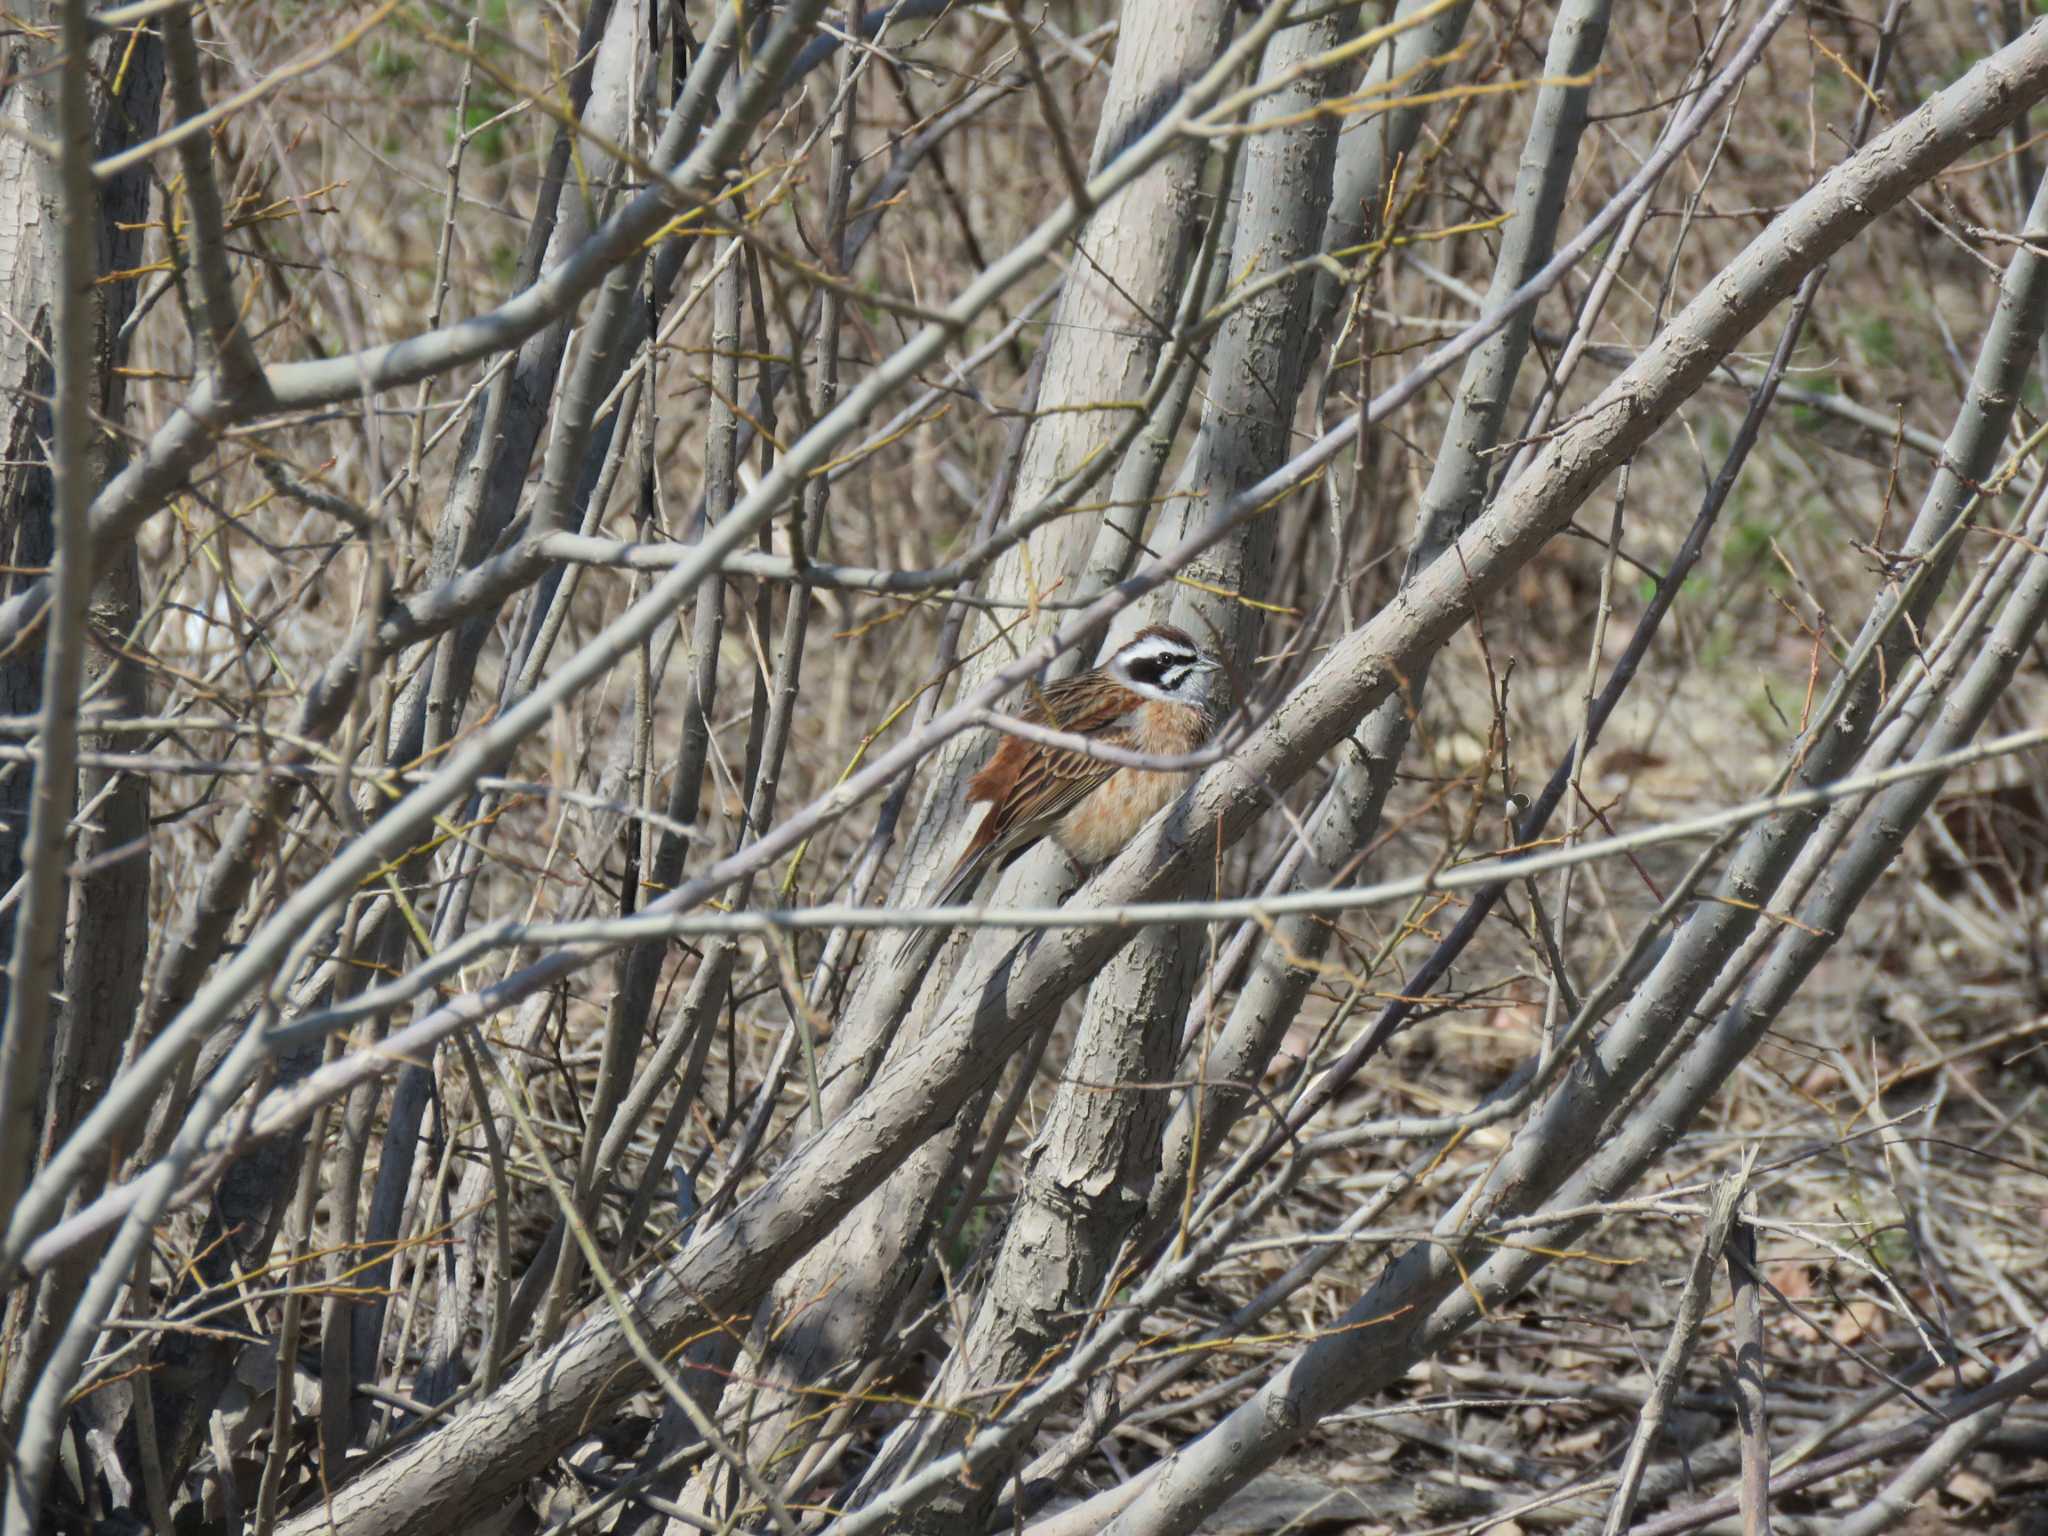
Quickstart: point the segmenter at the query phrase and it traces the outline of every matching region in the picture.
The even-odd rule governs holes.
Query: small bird
[[[1154,771],[1133,768],[1007,735],[992,760],[969,780],[967,799],[988,806],[969,846],[931,900],[948,906],[967,899],[988,869],[1002,866],[1049,834],[1076,862],[1092,867],[1112,857],[1154,814],[1180,796],[1194,776],[1191,770]],[[1217,725],[1221,666],[1178,627],[1156,625],[1143,629],[1096,669],[1040,688],[1016,718],[1132,752],[1161,756],[1183,756],[1202,746]]]

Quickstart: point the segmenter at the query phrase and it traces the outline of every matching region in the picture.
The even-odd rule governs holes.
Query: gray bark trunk
[[[972,1404],[1002,1402],[1011,1386],[1038,1373],[1095,1305],[1151,1195],[1167,1105],[1163,1084],[1170,1075],[1202,935],[1197,928],[1148,929],[1118,954],[1094,986],[1044,1127],[1026,1162],[1022,1189],[976,1313],[932,1392],[946,1411],[898,1431],[864,1483],[873,1492],[966,1443]],[[1232,495],[1267,476],[1282,462],[1308,373],[1305,339],[1314,269],[1300,264],[1316,250],[1328,212],[1336,123],[1314,109],[1342,92],[1342,79],[1323,71],[1308,75],[1259,104],[1253,123],[1292,123],[1251,135],[1244,151],[1241,205],[1225,269],[1241,283],[1293,272],[1232,307],[1215,347],[1199,433],[1149,542],[1168,547],[1219,516]],[[1275,519],[1249,521],[1186,568],[1193,585],[1153,605],[1247,674],[1242,662],[1257,653],[1261,611],[1226,594],[1268,592]],[[1008,1469],[1000,1465],[939,1493],[911,1516],[910,1528],[933,1534],[971,1528],[984,1518]],[[1261,72],[1272,78],[1340,43],[1355,27],[1350,15],[1331,14],[1281,33],[1268,48]]]
[[[1527,310],[1468,357],[1418,515],[1403,582],[1425,570],[1465,530],[1482,503],[1513,384],[1524,359],[1535,316]],[[1348,868],[1374,838],[1428,678],[1429,658],[1405,671],[1401,689],[1372,714],[1340,755],[1336,783],[1309,830],[1310,859],[1297,879],[1297,889],[1314,889]],[[1488,298],[1497,304],[1549,261],[1586,121],[1590,86],[1544,86],[1520,163],[1513,206]],[[1321,920],[1294,916],[1277,922],[1208,1059],[1213,1081],[1250,1085],[1265,1071],[1318,973],[1333,929]],[[1218,1146],[1246,1102],[1241,1090],[1208,1090],[1201,1105],[1182,1104],[1169,1131],[1171,1177],[1160,1182],[1152,1219],[1163,1224],[1178,1207],[1180,1178]],[[1605,45],[1607,0],[1576,0],[1558,13],[1545,63],[1546,78],[1581,77],[1596,68]]]
[[[148,783],[136,775],[87,768],[80,773],[77,804],[96,808],[74,843],[74,858],[91,871],[71,884],[62,1007],[54,1017],[33,1154],[38,1166],[67,1135],[113,1075],[135,1024],[141,962],[148,946]],[[0,457],[0,546],[10,570],[0,581],[17,587],[54,555],[52,481],[43,450],[51,435],[50,319],[54,281],[64,268],[58,240],[62,220],[26,143],[0,138],[0,307],[17,322],[0,329],[0,397],[9,402],[5,452]],[[84,659],[85,687],[99,690],[101,707],[118,714],[145,713],[143,669],[123,656],[141,609],[140,573],[133,551],[96,586],[87,618],[93,642]],[[0,1422],[11,1434],[36,1373],[95,1256],[87,1250],[11,1300],[0,1356],[11,1362],[0,1398]],[[119,93],[93,92],[95,152],[103,157],[147,138],[157,130],[164,82],[162,43],[146,35],[130,54]],[[98,208],[98,271],[132,271],[139,266],[151,199],[148,171],[139,165],[107,181]],[[122,328],[135,307],[140,277],[98,287],[93,408],[118,427],[127,411]],[[0,769],[0,892],[19,880],[33,774],[25,764]],[[2,111],[16,125],[50,138],[52,77],[41,76],[17,34]],[[0,659],[0,711],[31,716],[41,707],[41,649],[27,643]],[[121,439],[99,433],[88,460],[95,483],[103,483],[122,467]],[[112,78],[105,66],[129,40],[110,36],[94,53],[100,82]],[[16,905],[0,916],[0,953],[12,951]],[[33,9],[37,25],[56,25],[54,4]],[[97,1192],[97,1181],[73,1197],[73,1208]],[[5,979],[0,977],[0,1016],[6,1012]],[[88,733],[82,746],[106,745]]]
[[[1030,509],[1124,425],[1111,413],[1054,409],[1142,396],[1165,340],[1160,318],[1176,310],[1205,211],[1193,194],[1201,157],[1192,147],[1169,158],[1085,227],[1078,241],[1088,254],[1063,288],[1037,404],[1009,501],[1012,514]],[[727,1413],[746,1412],[759,1465],[795,1466],[804,1443],[794,1425],[810,1411],[799,1389],[865,1363],[882,1331],[891,1324],[919,1267],[908,1260],[937,1221],[943,1199],[972,1197],[956,1183],[985,1101],[979,1097],[951,1128],[912,1156],[899,1175],[791,1271],[761,1312],[755,1335],[766,1347],[741,1367],[749,1386],[728,1395]],[[1212,59],[1226,33],[1227,5],[1214,0],[1188,5],[1141,1],[1125,9],[1117,55],[1092,157],[1098,168],[1146,129]],[[916,1050],[923,1031],[945,1014],[943,984],[906,1023],[903,1015],[922,976],[870,963],[820,1065],[827,1124],[842,1113],[886,1054]],[[897,898],[910,897],[950,860],[962,839],[962,793],[985,745],[964,737],[935,760],[928,798],[906,848]],[[1093,546],[1094,524],[1086,518],[1057,519],[996,565],[983,585],[991,593],[1022,599],[1063,576],[1078,576]],[[968,689],[1038,636],[1042,623],[1020,625],[1006,641],[986,627],[959,684]],[[1040,896],[1072,883],[1047,858],[1021,865],[1018,877]],[[707,1487],[692,1485],[699,1509],[717,1507]],[[799,1326],[776,1326],[800,1308]]]

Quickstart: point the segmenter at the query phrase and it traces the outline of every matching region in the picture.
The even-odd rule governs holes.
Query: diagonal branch
[[[1176,812],[1151,828],[1096,878],[1091,890],[1120,897],[1162,888],[1210,855],[1212,827],[1234,838],[1264,810],[1266,783],[1289,784],[1393,689],[1401,664],[1446,636],[1567,522],[1588,493],[1705,381],[1712,369],[1800,279],[1913,189],[2048,93],[2048,24],[2039,24],[1833,171],[1773,223],[1586,412],[1556,437],[1528,473],[1459,541],[1457,559],[1439,562],[1403,601],[1342,641],[1241,753],[1241,763],[1213,768]],[[1121,943],[1118,934],[1068,931],[1006,956],[984,977],[977,1006],[934,1031],[917,1058],[884,1066],[863,1100],[863,1110],[816,1135],[727,1218],[702,1231],[634,1297],[659,1348],[749,1300],[969,1098],[1031,1029]],[[439,1529],[475,1500],[540,1464],[595,1405],[630,1387],[629,1358],[610,1324],[599,1318],[535,1361],[458,1425],[372,1469],[322,1511],[289,1529],[301,1536],[328,1525],[349,1532],[372,1520],[404,1533]],[[740,873],[729,861],[675,895],[693,902]],[[495,991],[447,1008],[449,1026],[502,1004]],[[1221,1493],[1204,1484],[1203,1505]]]

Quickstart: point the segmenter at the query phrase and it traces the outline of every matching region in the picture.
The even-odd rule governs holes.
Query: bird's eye
[[[1155,642],[1146,648],[1132,647],[1138,654],[1119,657],[1118,667],[1124,677],[1134,684],[1168,693],[1176,692],[1185,684],[1194,669],[1197,657],[1188,651],[1176,649],[1158,649]]]

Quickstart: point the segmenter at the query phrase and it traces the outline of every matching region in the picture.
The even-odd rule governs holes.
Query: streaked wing
[[[1112,729],[1121,720],[1134,713],[1146,701],[1120,686],[1108,685],[1096,674],[1086,674],[1028,690],[1025,707],[1016,712],[1017,719],[1075,734],[1092,735]]]
[[[1005,819],[1017,830],[1032,827],[1042,832],[1117,772],[1118,765],[1081,754],[1040,748],[1022,766],[1007,801],[1012,813]],[[1110,747],[1129,749],[1135,744],[1127,730],[1090,732],[1094,739]]]
[[[992,802],[991,818],[1000,817],[1000,825],[984,826],[989,844],[1004,848],[1017,847],[1045,834],[1058,820],[1117,771],[1117,765],[1077,753],[1055,750],[1014,737],[1006,738],[994,759],[970,785],[969,798]],[[1110,746],[1129,749],[1136,744],[1131,728],[1122,724],[1145,701],[1118,687],[1105,687],[1099,676],[1082,676],[1035,689],[1016,717],[1026,722],[1089,737]]]

